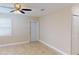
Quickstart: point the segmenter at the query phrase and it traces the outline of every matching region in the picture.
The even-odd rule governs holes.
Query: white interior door
[[[39,22],[31,22],[31,41],[37,41],[39,38]]]
[[[72,25],[72,54],[79,54],[79,16],[73,16]]]

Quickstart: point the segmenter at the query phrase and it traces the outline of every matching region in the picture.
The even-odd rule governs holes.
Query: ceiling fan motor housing
[[[21,5],[18,3],[16,3],[15,6],[16,10],[20,10],[21,9]]]

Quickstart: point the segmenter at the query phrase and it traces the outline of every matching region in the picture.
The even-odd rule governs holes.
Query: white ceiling
[[[71,6],[73,4],[63,3],[64,4],[60,3],[21,3],[23,9],[24,8],[31,8],[33,10],[29,12],[30,11],[26,11],[26,15],[31,16],[38,16],[38,17],[48,14],[49,12],[53,12],[58,10],[62,8],[67,6]],[[4,6],[2,7],[0,7],[0,13],[10,13],[11,9],[12,10],[14,9],[6,8],[2,8],[5,7],[9,7],[14,8],[14,4],[12,3],[0,3],[0,6]],[[41,9],[44,9],[44,11],[41,11]]]

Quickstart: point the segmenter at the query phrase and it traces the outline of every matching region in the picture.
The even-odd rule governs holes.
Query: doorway
[[[30,24],[30,39],[31,43],[33,41],[38,41],[39,39],[39,21],[31,21]]]

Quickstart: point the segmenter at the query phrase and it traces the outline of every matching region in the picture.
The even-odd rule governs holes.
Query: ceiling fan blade
[[[33,11],[30,9],[23,9],[21,10],[28,11]]]
[[[24,14],[26,13],[21,10],[20,11],[20,12]]]
[[[13,11],[9,11],[12,12],[17,11],[15,10],[11,10]]]

